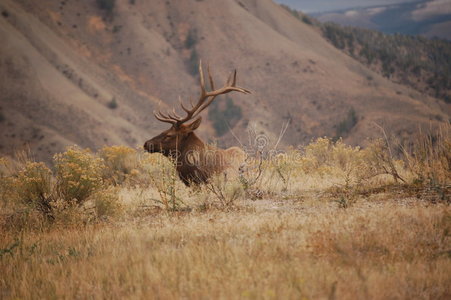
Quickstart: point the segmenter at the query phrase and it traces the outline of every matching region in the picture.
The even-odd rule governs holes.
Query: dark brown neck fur
[[[193,133],[190,133],[180,145],[179,153],[180,153],[176,160],[177,165],[176,166],[178,174],[181,179],[185,184],[189,185],[189,183],[193,182],[198,184],[204,182],[216,171],[209,163],[207,155],[214,156],[213,159],[216,159],[218,155],[220,155],[221,150],[215,148],[205,144]],[[209,154],[205,153],[210,150]]]

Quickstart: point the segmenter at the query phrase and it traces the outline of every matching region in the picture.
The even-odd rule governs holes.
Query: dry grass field
[[[249,159],[247,170],[238,177],[226,180],[220,176],[200,187],[186,187],[178,180],[170,162],[156,154],[147,154],[122,146],[104,148],[97,153],[74,147],[54,157],[54,166],[50,168],[23,155],[14,162],[3,158],[1,167],[0,262],[0,299],[154,299],[207,298],[236,299],[449,299],[451,295],[451,255],[450,164],[451,142],[448,127],[435,137],[423,136],[417,139],[417,144],[393,154],[387,141],[375,141],[364,150],[322,138],[301,149],[293,149],[287,153]]]

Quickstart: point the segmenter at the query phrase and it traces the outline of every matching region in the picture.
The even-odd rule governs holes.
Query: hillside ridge
[[[176,5],[169,2],[154,1],[118,2],[108,14],[93,2],[63,1],[58,3],[48,0],[37,2],[29,0],[14,1],[6,0],[0,3],[0,35],[5,42],[0,48],[0,88],[1,136],[0,151],[7,156],[28,145],[40,160],[49,161],[53,154],[72,144],[96,149],[104,145],[121,144],[139,148],[144,141],[168,126],[153,119],[153,109],[178,109],[179,95],[185,101],[198,95],[196,67],[200,59],[210,64],[215,81],[221,85],[230,70],[237,69],[239,84],[253,91],[252,96],[230,95],[231,107],[240,107],[241,119],[233,121],[233,131],[240,140],[247,141],[249,129],[259,134],[266,134],[273,144],[278,140],[281,129],[288,121],[289,125],[280,146],[304,144],[314,137],[342,135],[350,144],[364,144],[367,138],[379,136],[373,122],[383,125],[387,131],[407,140],[420,125],[426,128],[437,126],[449,117],[444,102],[389,81],[335,48],[323,38],[319,31],[301,22],[284,9],[270,0],[212,1],[185,1]],[[211,121],[205,117],[199,133],[204,140],[213,140],[216,133]],[[238,145],[235,137],[229,132],[217,139],[220,146]],[[226,109],[223,104],[211,109]]]

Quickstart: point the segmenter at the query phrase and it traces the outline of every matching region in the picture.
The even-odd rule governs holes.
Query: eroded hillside
[[[362,144],[366,138],[379,135],[373,123],[383,125],[388,132],[407,138],[420,126],[429,127],[449,118],[449,105],[383,78],[329,44],[316,29],[301,22],[271,0],[209,1],[116,1],[114,6],[104,8],[95,1],[61,1],[1,0],[0,35],[3,41],[0,46],[0,62],[1,152],[10,155],[27,144],[40,160],[49,160],[52,154],[71,144],[97,148],[105,144],[123,144],[136,147],[167,126],[153,119],[153,109],[176,106],[180,95],[185,101],[198,95],[196,67],[199,58],[210,64],[218,85],[225,79],[229,71],[237,68],[239,84],[254,91],[251,96],[230,95],[235,110],[239,106],[240,116],[231,126],[236,136],[245,142],[247,128],[251,127],[258,133],[266,133],[273,143],[277,141],[281,128],[288,122],[289,126],[282,140],[282,145],[296,145],[304,143],[315,136],[336,136],[344,121],[352,123],[341,134],[351,144]],[[200,135],[210,139],[216,133],[206,114]],[[219,138],[219,145],[239,144],[231,134],[227,133]],[[224,110],[228,107],[219,105],[213,109]]]

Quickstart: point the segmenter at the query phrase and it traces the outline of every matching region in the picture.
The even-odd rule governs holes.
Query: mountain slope
[[[451,31],[448,29],[451,22],[451,7],[448,0],[419,0],[419,1],[400,3],[385,5],[379,5],[362,8],[358,7],[337,11],[311,14],[323,22],[332,22],[343,25],[377,30],[382,32],[391,34],[396,33],[408,35],[420,35],[431,38],[451,39]]]
[[[354,112],[355,122],[344,134],[348,142],[361,145],[366,138],[380,134],[374,128],[374,122],[385,126],[389,132],[407,138],[420,126],[435,126],[449,117],[449,105],[384,79],[329,44],[316,29],[301,22],[270,0],[212,1],[190,0],[175,4],[168,1],[118,1],[111,12],[98,7],[95,2],[61,1],[3,0],[0,4],[0,37],[7,42],[0,45],[0,105],[2,114],[0,152],[10,154],[27,142],[40,159],[48,160],[52,153],[70,144],[98,148],[105,144],[124,144],[138,146],[167,126],[153,118],[152,109],[177,107],[178,97],[195,99],[198,91],[195,67],[199,58],[208,63],[219,86],[230,71],[237,67],[239,85],[253,90],[252,96],[230,95],[234,104],[241,108],[243,117],[232,130],[243,141],[247,140],[246,128],[252,127],[258,134],[265,133],[274,144],[284,123],[291,122],[281,142],[285,145],[299,145],[316,136],[334,136],[342,123]],[[205,117],[200,136],[211,138],[215,132]],[[218,140],[220,145],[238,144],[229,132]],[[119,104],[115,110],[108,107],[113,98]]]

